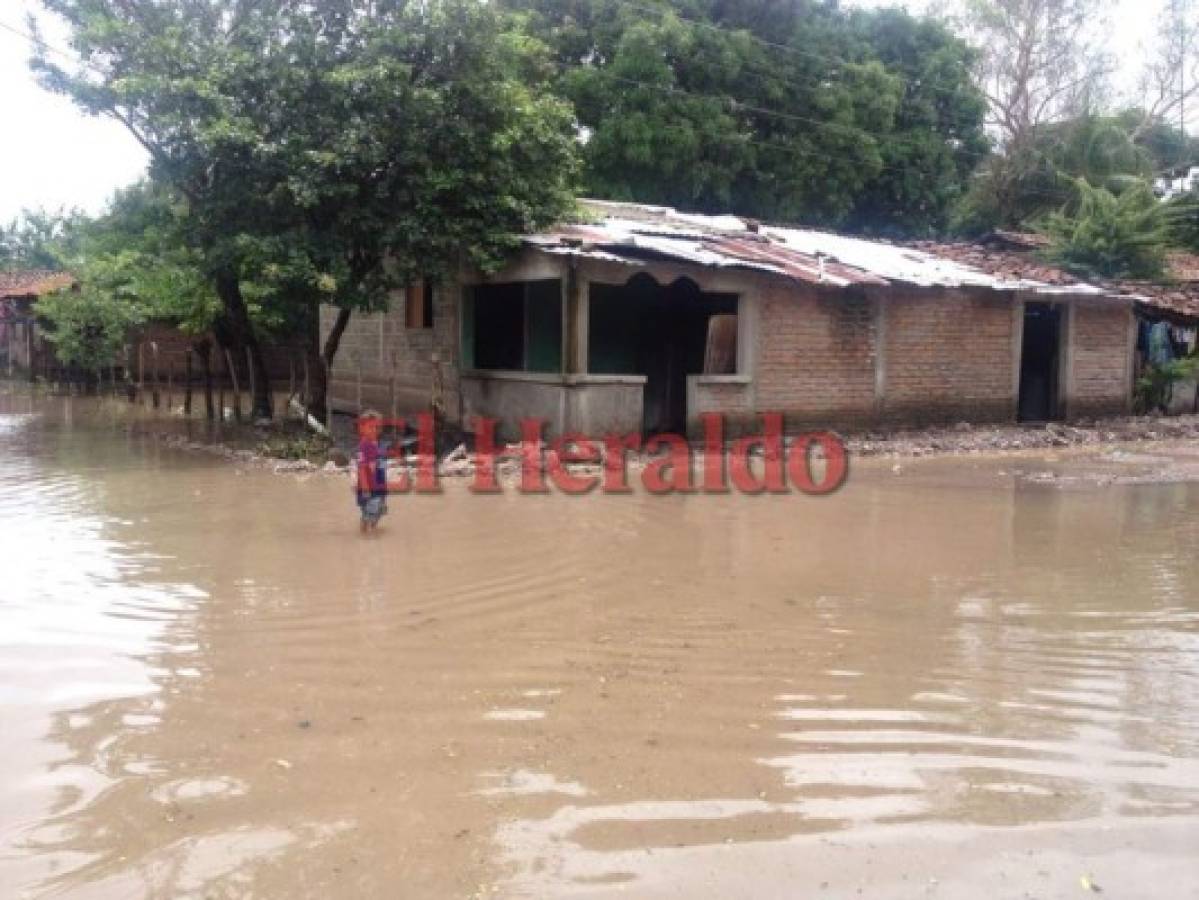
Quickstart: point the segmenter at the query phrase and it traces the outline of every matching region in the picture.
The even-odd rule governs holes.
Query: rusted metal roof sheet
[[[584,200],[584,207],[594,219],[585,224],[569,224],[526,239],[528,243],[550,253],[642,265],[650,258],[715,268],[735,268],[759,271],[805,283],[842,287],[868,285],[908,284],[923,287],[981,287],[995,290],[1039,293],[1112,295],[1109,290],[1073,280],[1068,283],[1043,281],[1013,272],[996,273],[964,262],[954,254],[939,254],[935,245],[905,246],[811,230],[773,227],[728,215],[712,216],[679,213],[666,207]]]

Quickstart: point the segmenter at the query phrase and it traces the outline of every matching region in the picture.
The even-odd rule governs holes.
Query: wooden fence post
[[[192,351],[190,347],[186,350],[185,357],[185,375],[184,404],[184,415],[190,417],[192,411],[192,377],[193,373],[192,356]]]
[[[326,428],[331,436],[333,433],[333,407],[330,395],[330,380],[331,374],[329,365],[322,355],[321,363],[325,374],[325,396]]]
[[[308,354],[306,350],[302,355],[303,393],[302,404],[307,412],[309,411],[310,397],[310,375]]]
[[[218,373],[218,400],[217,419],[220,423],[224,421],[225,397],[225,380],[227,376],[227,371],[224,373]],[[226,357],[223,354],[218,356],[221,366],[227,369]]]
[[[251,411],[251,418],[253,418],[253,413],[256,395],[256,378],[252,355],[248,345],[245,349],[245,356],[247,364],[247,368],[249,384],[249,396]]]
[[[124,377],[126,394],[128,402],[132,405],[136,400],[136,389],[133,380],[133,370],[132,354],[130,345],[124,344],[123,349]]]
[[[152,341],[150,345],[152,358],[152,378],[153,382],[152,395],[152,407],[157,410],[160,406],[160,382],[159,359],[159,349],[156,341]]]
[[[397,378],[397,355],[394,348],[390,354],[389,402],[390,406],[389,410],[390,422],[394,426],[398,413]]]

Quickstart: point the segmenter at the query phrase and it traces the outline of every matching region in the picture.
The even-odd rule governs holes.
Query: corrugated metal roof
[[[75,277],[69,273],[44,270],[17,271],[0,272],[0,298],[15,298],[39,296],[73,286],[76,282]]]
[[[737,268],[761,271],[807,283],[833,286],[907,284],[924,287],[979,287],[1050,294],[1108,294],[1105,289],[1076,281],[1067,286],[1016,276],[991,273],[929,250],[856,238],[819,231],[766,226],[730,215],[710,216],[680,213],[668,207],[584,200],[583,207],[595,217],[589,224],[567,225],[527,238],[527,242],[549,253],[640,264],[647,259],[663,259],[715,268]]]

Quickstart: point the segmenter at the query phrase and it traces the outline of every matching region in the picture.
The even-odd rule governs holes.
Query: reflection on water
[[[1139,484],[1063,490],[1014,478],[1001,463],[980,460],[861,465],[836,497],[474,497],[451,484],[443,496],[399,500],[378,539],[359,539],[346,481],[322,476],[278,476],[164,450],[87,403],[0,398],[0,895],[107,897],[602,895],[801,895],[872,867],[882,896],[903,896],[923,863],[913,847],[953,846],[954,869],[970,869],[970,840],[1020,853],[1049,846],[1075,854],[1044,876],[1078,878],[1076,858],[1121,859],[1105,877],[1199,879],[1170,869],[1199,838],[1199,484]]]

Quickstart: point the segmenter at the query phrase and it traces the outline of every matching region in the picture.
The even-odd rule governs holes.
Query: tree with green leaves
[[[130,254],[120,254],[114,257],[97,258],[88,263],[78,290],[62,290],[40,298],[35,307],[37,315],[48,323],[47,338],[55,347],[56,356],[65,365],[77,367],[88,373],[96,373],[121,359],[131,331],[146,321],[147,307],[136,285],[137,267]]]
[[[269,416],[272,403],[252,308],[255,288],[275,296],[258,298],[264,308],[304,308],[312,323],[317,302],[333,303],[343,311],[324,356],[330,363],[351,310],[384,308],[391,292],[417,276],[439,276],[463,264],[494,265],[520,234],[559,217],[572,204],[575,145],[570,108],[541,89],[549,73],[540,45],[519,31],[514,20],[489,5],[466,0],[430,0],[424,3],[330,0],[317,4],[284,0],[42,0],[66,21],[79,65],[61,66],[45,47],[34,62],[48,88],[67,94],[88,111],[123,123],[151,155],[151,178],[179,197],[181,244],[192,252],[220,302],[217,326],[237,351],[248,351],[255,370],[255,415]]]
[[[937,23],[895,10],[846,13],[830,3],[750,0],[733,4],[704,0],[505,0],[505,4],[528,15],[531,29],[555,50],[558,92],[573,103],[584,135],[585,191],[598,198],[668,204],[708,212],[734,211],[763,218],[842,226],[856,230],[925,233],[940,229],[978,156],[989,146],[981,124],[986,105],[970,79],[971,50]]]
[[[70,245],[59,248],[58,257],[78,279],[78,288],[41,297],[36,308],[60,359],[89,373],[122,361],[132,331],[149,320],[171,325],[194,337],[194,347],[201,359],[206,383],[210,383],[208,334],[219,322],[220,304],[196,251],[183,242],[185,213],[169,190],[150,183],[141,183],[116,192],[105,215],[76,221]],[[257,323],[270,321],[251,303],[251,314]]]
[[[6,226],[0,223],[0,270],[44,270],[59,271],[65,268],[64,258],[70,254],[80,226],[87,219],[81,211],[26,210]]]

